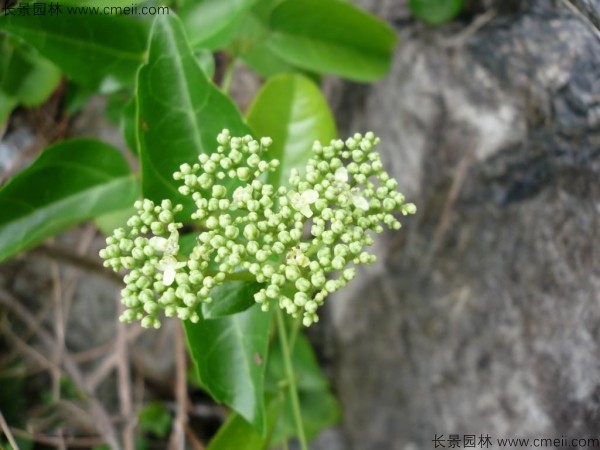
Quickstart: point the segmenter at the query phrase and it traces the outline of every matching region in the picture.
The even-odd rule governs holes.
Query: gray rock
[[[410,21],[399,29],[401,40],[390,76],[372,88],[347,85],[334,95],[346,132],[372,130],[382,138],[381,150],[404,194],[420,208],[401,232],[385,236],[378,242],[379,264],[366,269],[352,287],[329,302],[327,342],[335,342],[328,350],[335,371],[334,382],[345,411],[343,428],[350,450],[432,449],[434,435],[490,435],[496,449],[496,438],[598,437],[600,430],[600,115],[600,40],[593,25],[600,15],[597,1],[573,1],[579,13],[561,1],[538,0],[519,4],[518,11],[498,9],[492,19],[475,30],[456,26],[428,27]],[[481,12],[498,2],[475,2]]]

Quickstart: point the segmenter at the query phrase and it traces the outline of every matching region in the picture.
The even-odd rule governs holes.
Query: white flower
[[[305,255],[302,252],[296,245],[288,252],[286,256],[286,260],[288,264],[292,264],[301,267],[307,267],[310,263],[310,259]]]
[[[167,246],[165,252],[166,255],[174,256],[178,254],[179,248],[179,236],[177,231],[173,231],[167,241]]]
[[[305,191],[300,194],[291,190],[289,194],[290,202],[294,208],[308,218],[312,217],[313,213],[309,205],[316,202],[319,196],[318,192],[314,190],[310,189]]]
[[[366,211],[369,210],[369,203],[367,199],[358,192],[360,191],[356,188],[351,189],[351,200],[354,206],[359,209]],[[334,185],[341,189],[347,185],[349,177],[347,169],[345,167],[341,167],[336,170],[334,177]]]
[[[149,243],[157,253],[166,255],[173,256],[177,255],[179,248],[179,235],[177,230],[172,230],[170,235],[168,239],[163,237],[152,237],[149,241]]]
[[[170,286],[174,282],[177,271],[182,268],[186,266],[186,262],[180,262],[173,256],[167,255],[159,261],[157,266],[159,270],[163,271],[163,284],[166,286]]]
[[[149,243],[156,252],[162,254],[166,251],[168,243],[168,239],[163,237],[159,237],[155,236],[155,237],[150,238]]]
[[[368,211],[369,209],[369,203],[367,199],[358,193],[358,190],[354,189],[351,193],[352,197],[352,202],[355,207],[364,211]]]
[[[347,183],[349,178],[347,169],[345,167],[341,167],[336,170],[336,171],[334,175],[334,184],[339,187],[341,188],[342,187]]]

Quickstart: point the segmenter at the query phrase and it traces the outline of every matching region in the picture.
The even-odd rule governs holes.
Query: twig
[[[497,12],[492,9],[478,16],[466,27],[462,31],[440,43],[441,47],[447,48],[458,47],[462,45],[496,16]]]
[[[105,278],[119,286],[123,285],[122,278],[116,273],[103,267],[99,260],[79,255],[57,245],[51,245],[45,244],[33,250],[33,253],[38,255],[65,263],[75,267]]]
[[[104,437],[105,441],[112,449],[117,450],[121,448],[116,437],[115,432],[108,415],[100,403],[93,397],[93,393],[89,388],[79,368],[65,351],[62,356],[62,364],[65,370],[78,389],[90,396],[89,400],[92,414],[96,417],[95,424],[100,434]],[[35,323],[35,318],[16,300],[14,296],[4,289],[0,288],[0,303],[7,307],[25,323],[30,326]],[[38,327],[37,335],[50,352],[54,351],[56,344],[49,332],[42,327]],[[42,356],[43,361],[48,359],[34,351],[38,356]],[[27,346],[28,350],[34,350]]]
[[[87,376],[86,382],[87,386],[91,391],[95,391],[98,387],[106,378],[113,370],[117,365],[118,356],[114,351],[108,355],[92,373]]]
[[[62,360],[62,356],[65,349],[65,321],[62,290],[62,285],[59,268],[56,262],[50,261],[50,269],[53,281],[52,298],[54,317],[54,322],[55,346],[53,354],[54,363],[59,367]],[[61,369],[51,371],[52,379],[52,398],[55,403],[59,402],[61,397]],[[62,438],[63,432],[62,427],[58,427],[56,431],[60,440],[57,446],[59,450],[67,450],[63,439]]]
[[[186,358],[186,353],[183,333],[182,324],[178,323],[175,330],[175,352],[176,374],[175,394],[176,402],[176,414],[170,439],[169,450],[184,450],[185,446],[185,428],[188,420],[186,408],[187,402]]]
[[[61,361],[64,348],[65,332],[62,299],[62,288],[60,275],[58,267],[55,262],[51,262],[50,266],[53,282],[52,296],[54,308],[54,322],[55,346],[53,354],[53,361],[56,366],[60,366]],[[60,379],[61,377],[60,370],[52,370],[52,397],[55,402],[60,401]]]
[[[22,306],[22,302],[20,302],[10,293],[4,289],[0,288],[0,303],[9,308],[19,319],[32,328],[36,326],[36,319],[32,317],[28,310]],[[76,364],[69,358],[68,354],[63,354],[63,359],[62,363],[65,369],[76,385],[81,388],[85,386],[83,377]],[[37,328],[37,335],[50,352],[53,352],[56,345],[50,333],[41,326]],[[87,393],[88,389],[81,389],[83,391]]]
[[[70,354],[70,357],[77,362],[87,362],[91,360],[99,358],[114,350],[117,344],[117,340],[116,338],[97,346],[97,347],[80,352]],[[126,336],[127,342],[135,341],[140,334],[145,330],[139,326],[134,325],[126,328]]]
[[[107,355],[97,368],[87,376],[87,384],[90,390],[94,391],[117,366],[119,357],[118,351],[114,351]],[[133,340],[142,333],[143,329],[139,327],[133,329],[132,332],[127,334],[128,340]],[[114,348],[118,348],[116,342]]]
[[[102,438],[98,437],[85,437],[65,436],[61,438],[38,433],[31,433],[17,428],[11,427],[10,429],[15,436],[17,436],[47,445],[58,446],[62,441],[67,447],[78,448],[89,448],[97,446],[104,442]]]
[[[30,324],[27,325],[26,329],[19,332],[20,336],[24,341],[28,341],[30,337],[34,336],[37,331],[37,328],[40,327],[46,316],[50,303],[48,302],[44,302],[44,305],[34,318],[34,321]],[[12,349],[12,351],[2,358],[0,360],[0,366],[5,366],[11,362],[14,359],[19,356],[18,349]]]
[[[467,172],[473,161],[474,156],[473,151],[468,151],[461,159],[458,164],[455,175],[443,208],[440,220],[436,228],[425,257],[423,266],[427,272],[429,269],[434,257],[448,228],[451,224],[454,208],[463,185],[466,178]]]
[[[117,360],[117,373],[121,414],[125,421],[125,425],[123,429],[123,440],[125,450],[135,450],[135,438],[134,433],[135,427],[135,423],[133,415],[131,383],[129,368],[129,363],[127,343],[127,329],[123,322],[118,321],[117,330],[116,350]],[[123,307],[120,301],[120,296],[116,296],[117,306],[117,311],[121,311]]]
[[[63,297],[63,307],[66,325],[68,321],[69,314],[81,273],[81,269],[78,267],[73,269],[67,269],[64,278],[65,280],[64,285],[65,285]],[[77,254],[82,257],[85,257],[89,250],[92,244],[97,231],[97,229],[94,224],[89,224],[82,233],[77,248]]]
[[[600,39],[600,31],[594,23],[576,6],[567,0],[561,0],[563,4],[568,7],[571,11],[586,23],[590,26],[591,30],[596,36],[596,37]]]
[[[143,407],[144,399],[145,385],[145,381],[143,375],[138,372],[134,372],[134,410],[139,411]]]
[[[7,438],[8,441],[13,448],[13,450],[19,450],[19,448],[9,427],[0,409],[0,427]]]
[[[6,321],[3,326],[6,337],[10,339],[20,351],[28,356],[46,370],[53,372],[57,371],[63,373],[62,369],[52,361],[22,340],[12,329],[12,327]]]
[[[193,431],[188,425],[185,426],[185,431],[188,438],[192,446],[195,450],[205,450],[205,446],[203,444],[198,438]]]

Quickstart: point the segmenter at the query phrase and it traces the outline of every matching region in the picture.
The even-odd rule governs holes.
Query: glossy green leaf
[[[7,36],[0,35],[0,89],[7,97],[12,98],[18,103],[28,107],[36,106],[44,102],[57,87],[60,82],[61,74],[59,69],[53,64],[39,55],[34,49],[15,39],[11,39]]]
[[[195,50],[196,57],[200,66],[209,80],[213,79],[215,72],[215,60],[213,54],[210,50],[205,49]]]
[[[181,254],[185,256],[189,256],[198,242],[197,239],[200,232],[196,231],[195,232],[187,233],[180,237],[179,241],[180,249]]]
[[[1,91],[0,92],[0,135],[4,134],[3,133],[3,126],[7,120],[11,113],[14,108],[17,104],[17,100],[12,97],[10,97]]]
[[[292,357],[292,362],[296,376],[297,387],[299,391],[318,391],[327,390],[329,384],[322,372],[319,366],[310,343],[306,337],[302,334],[298,334],[293,350]],[[267,366],[267,380],[266,389],[271,393],[275,393],[280,389],[279,382],[286,377],[282,352],[278,338],[272,342],[269,353],[269,360]]]
[[[89,8],[100,7],[102,12],[102,13],[111,14],[120,14],[124,12],[122,8],[119,12],[119,9],[109,9],[118,7],[125,8],[140,5],[148,0],[72,0],[61,0],[61,5],[66,4]],[[136,13],[136,10],[132,9],[125,11],[125,13],[130,15]],[[142,12],[139,6],[137,12]]]
[[[9,16],[0,18],[0,28],[21,38],[34,47],[45,57],[61,68],[73,80],[83,84],[110,90],[122,84],[127,85],[133,84],[138,66],[144,62],[147,39],[147,23],[132,17],[101,15],[86,15],[74,17],[67,14],[52,17],[38,16]],[[63,5],[65,11],[70,6]]]
[[[182,163],[194,163],[200,153],[211,153],[217,148],[216,137],[223,128],[228,128],[232,135],[247,135],[249,131],[234,103],[209,81],[188,44],[180,22],[175,16],[158,16],[152,28],[148,63],[140,69],[138,77],[138,136],[142,169],[142,183],[144,196],[157,201],[169,198],[191,209],[193,205],[191,199],[181,196],[177,190],[179,184],[171,177]]]
[[[45,150],[33,164],[21,172],[0,189],[0,208],[3,212],[0,216],[0,261],[40,243],[49,237],[78,223],[105,213],[125,208],[135,201],[137,188],[134,178],[121,154],[110,146],[99,141],[88,139],[75,139],[56,144]]]
[[[66,90],[66,94],[64,100],[64,110],[66,114],[70,116],[82,110],[82,109],[96,92],[93,87],[77,84],[71,81],[67,83]]]
[[[459,14],[463,8],[465,1],[463,0],[409,0],[409,7],[414,15],[420,19],[431,24],[440,24],[451,20]]]
[[[126,144],[129,149],[132,153],[137,154],[138,151],[137,132],[136,113],[137,105],[134,97],[124,106],[121,112],[121,116],[119,121],[119,125]]]
[[[299,391],[299,400],[304,429],[307,439],[313,439],[322,431],[339,423],[341,416],[341,409],[339,403],[333,394],[328,390],[322,391]],[[297,436],[295,423],[291,405],[288,397],[286,397],[284,406],[275,427],[271,442],[275,444],[282,442],[292,436]]]
[[[95,220],[96,225],[101,232],[106,235],[111,235],[116,228],[126,227],[127,221],[130,217],[137,213],[137,212],[132,203],[126,208],[107,213],[96,217]],[[136,183],[136,192],[138,187]]]
[[[340,406],[330,390],[329,385],[318,364],[310,343],[304,335],[299,334],[294,345],[292,356],[292,365],[295,373],[301,412],[306,435],[308,439],[314,437],[325,428],[335,425],[340,419],[341,413]],[[265,389],[272,393],[281,392],[281,381],[286,379],[282,353],[278,340],[273,340],[269,351]],[[285,395],[284,403],[273,433],[272,444],[277,444],[296,434],[296,427],[289,396]],[[287,390],[283,391],[287,395]]]
[[[265,450],[267,443],[266,438],[256,431],[256,429],[240,416],[236,413],[232,413],[221,427],[218,432],[208,445],[207,450]]]
[[[264,450],[269,448],[270,440],[283,405],[280,397],[273,397],[269,396],[267,400],[267,429],[264,435],[260,433],[238,414],[234,412],[230,414],[226,421],[220,428],[208,445],[207,450]]]
[[[281,0],[270,0],[257,3],[246,16],[244,20],[240,25],[240,29],[235,39],[230,45],[230,49],[232,53],[239,56],[250,67],[261,75],[267,77],[281,73],[288,73],[298,71],[295,67],[279,57],[268,47],[269,27],[269,23],[271,11]]]
[[[223,48],[237,33],[240,25],[248,11],[257,0],[187,0],[181,10],[180,14],[192,46],[213,49]]]
[[[273,158],[279,159],[281,163],[278,170],[269,174],[269,182],[275,185],[286,184],[292,167],[302,171],[311,153],[313,144],[315,140],[327,143],[336,137],[335,121],[326,100],[317,86],[310,79],[298,74],[286,74],[276,76],[268,80],[260,90],[253,102],[248,113],[248,122],[257,136],[270,136],[273,140],[273,144],[270,150]]]
[[[106,105],[104,111],[104,116],[109,123],[116,125],[120,123],[121,117],[123,115],[123,111],[134,99],[131,91],[124,89],[119,91],[111,93],[105,96],[106,100]]]
[[[349,3],[337,0],[286,0],[273,11],[270,24],[271,34],[268,41],[269,48],[282,59],[296,66],[320,73],[331,73],[356,81],[371,81],[379,79],[386,75],[390,66],[396,38],[394,31],[383,21]]]
[[[273,53],[266,42],[260,42],[253,46],[248,52],[244,53],[241,57],[248,67],[254,70],[259,74],[265,77],[269,77],[277,74],[284,73],[296,72],[297,70],[294,66],[288,63]]]
[[[271,398],[267,403],[267,430],[264,436],[260,433],[237,413],[232,413],[213,438],[208,445],[207,450],[262,450],[267,449],[273,429],[277,421],[282,405],[278,398]]]
[[[217,401],[226,403],[241,415],[261,433],[265,432],[264,381],[265,360],[266,361],[271,314],[263,312],[258,304],[242,312],[224,318],[209,320],[202,320],[198,323],[184,322],[188,346],[201,383]]]
[[[213,319],[228,316],[246,310],[255,304],[254,295],[261,287],[259,283],[248,281],[229,281],[215,288],[212,296],[214,300],[212,303],[202,305],[202,314],[205,319]]]

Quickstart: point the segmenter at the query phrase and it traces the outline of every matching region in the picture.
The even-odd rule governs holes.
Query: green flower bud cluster
[[[140,318],[143,326],[159,326],[158,311],[187,320],[198,321],[198,304],[212,301],[211,290],[229,279],[238,279],[243,275],[265,285],[254,296],[265,312],[274,303],[294,317],[301,317],[305,327],[318,321],[317,310],[327,295],[345,286],[355,275],[355,265],[373,263],[376,257],[364,249],[374,242],[369,232],[382,233],[384,225],[394,230],[401,227],[393,213],[412,214],[417,210],[396,189],[398,183],[385,172],[379,154],[373,150],[380,140],[371,133],[357,134],[345,141],[335,140],[325,147],[316,141],[303,175],[292,169],[289,178],[289,187],[276,187],[266,182],[266,173],[277,169],[280,161],[267,159],[271,138],[231,137],[226,129],[217,136],[218,147],[214,153],[200,155],[198,164],[182,164],[173,177],[183,182],[178,191],[194,200],[196,209],[190,217],[204,228],[189,258],[180,261],[178,235],[181,224],[174,222],[173,214],[182,208],[167,201],[158,206],[148,200],[135,204],[139,212],[128,221],[129,231],[118,229],[107,241],[108,246],[100,254],[115,271],[124,268],[132,271],[126,277],[123,301],[127,308],[121,319],[128,322]]]
[[[376,256],[365,251],[365,247],[373,244],[373,237],[366,232],[382,233],[382,223],[393,229],[400,229],[400,223],[392,213],[401,211],[404,215],[416,212],[415,205],[404,203],[404,197],[396,191],[397,183],[384,171],[379,154],[372,150],[380,141],[370,132],[364,136],[356,134],[345,142],[336,139],[326,147],[317,142],[312,146],[313,157],[308,160],[304,177],[292,169],[289,181],[292,190],[285,192],[280,189],[278,202],[279,208],[275,214],[278,223],[276,232],[267,228],[267,233],[273,233],[275,242],[285,244],[285,259],[269,267],[262,266],[256,280],[268,282],[268,286],[257,293],[254,298],[267,310],[272,300],[277,300],[279,306],[295,317],[302,315],[304,325],[308,326],[318,321],[317,310],[327,296],[343,287],[355,277],[355,265],[374,263]],[[303,233],[308,224],[310,237],[304,240]]]

